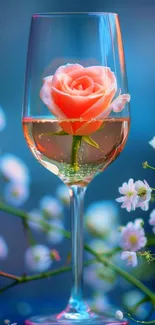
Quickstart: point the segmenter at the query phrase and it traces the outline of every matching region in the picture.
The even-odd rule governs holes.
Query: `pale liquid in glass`
[[[24,134],[29,147],[38,161],[53,173],[57,175],[67,184],[78,184],[83,186],[88,184],[96,174],[104,170],[120,153],[124,147],[128,136],[129,128],[129,118],[124,118],[120,119],[116,118],[109,118],[102,121],[103,123],[100,129],[90,135],[93,140],[98,144],[100,149],[94,148],[83,140],[77,154],[78,166],[78,170],[75,172],[73,165],[71,163],[73,135],[54,135],[62,130],[59,123],[60,121],[53,119],[48,119],[24,118],[23,123]],[[66,121],[66,123],[70,123],[71,120]],[[72,121],[72,123],[76,123],[76,121]]]

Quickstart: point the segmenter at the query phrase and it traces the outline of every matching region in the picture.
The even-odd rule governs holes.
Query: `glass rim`
[[[71,15],[80,16],[85,16],[83,15],[92,16],[105,16],[109,15],[118,16],[118,14],[113,12],[45,12],[41,13],[34,13],[32,17],[33,18],[45,18],[52,17],[65,16],[63,17],[68,16],[73,16]]]

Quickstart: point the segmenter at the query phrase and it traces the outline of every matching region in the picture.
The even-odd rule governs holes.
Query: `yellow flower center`
[[[17,198],[19,195],[18,191],[16,190],[12,191],[12,193],[13,197]]]
[[[132,261],[132,256],[130,256],[132,255],[128,256],[128,261]]]
[[[38,255],[34,255],[34,258],[35,262],[39,262],[40,260],[40,256]]]
[[[128,192],[127,195],[127,197],[132,197],[133,196],[133,192]]]
[[[141,187],[138,191],[138,196],[140,196],[141,197],[146,195],[147,193],[147,191],[145,187]]]
[[[137,236],[134,234],[132,234],[129,238],[131,244],[133,244],[133,245],[137,243]]]

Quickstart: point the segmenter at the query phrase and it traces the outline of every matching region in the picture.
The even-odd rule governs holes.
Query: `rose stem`
[[[73,168],[75,173],[79,170],[78,159],[78,150],[80,149],[82,138],[82,136],[73,136],[72,146],[71,159],[71,165]]]

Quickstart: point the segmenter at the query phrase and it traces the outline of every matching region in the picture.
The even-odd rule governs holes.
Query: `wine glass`
[[[120,153],[124,147],[128,136],[130,120],[129,115],[129,106],[130,96],[127,90],[127,82],[122,41],[118,15],[114,13],[47,13],[33,15],[32,19],[28,51],[23,116],[23,125],[24,135],[30,149],[37,160],[50,171],[59,177],[69,188],[71,207],[72,231],[72,260],[73,286],[68,304],[65,310],[58,315],[40,316],[35,316],[25,322],[28,324],[73,324],[77,322],[85,324],[127,324],[126,320],[120,321],[108,319],[99,316],[92,312],[84,300],[82,290],[83,248],[83,203],[86,187],[96,175],[103,171]]]

